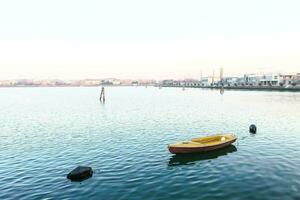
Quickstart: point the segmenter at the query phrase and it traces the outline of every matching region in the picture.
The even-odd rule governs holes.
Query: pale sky
[[[0,0],[0,79],[25,78],[59,78],[68,79],[113,77],[120,78],[151,78],[155,79],[172,78],[199,78],[201,69],[205,76],[223,67],[225,75],[238,75],[251,72],[265,72],[278,71],[291,72],[300,71],[300,0],[156,0],[147,1],[139,0],[104,0]]]

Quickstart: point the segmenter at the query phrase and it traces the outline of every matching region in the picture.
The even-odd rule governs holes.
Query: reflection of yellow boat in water
[[[186,153],[190,153],[205,152],[222,148],[228,146],[234,142],[235,142],[237,138],[234,135],[230,134],[218,134],[220,135],[215,135],[203,137],[195,138],[189,141],[178,142],[173,144],[168,145],[168,148],[171,153],[175,154]]]
[[[204,160],[208,160],[215,159],[219,157],[224,156],[230,153],[236,152],[237,150],[235,146],[234,145],[230,145],[224,148],[215,150],[200,154],[199,153],[183,154],[177,154],[172,156],[169,161],[168,165],[170,166],[185,165],[189,164],[193,164],[193,162]]]

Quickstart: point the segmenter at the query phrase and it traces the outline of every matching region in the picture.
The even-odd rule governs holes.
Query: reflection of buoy
[[[249,131],[251,133],[256,134],[257,130],[257,128],[253,123],[251,126],[250,124]]]

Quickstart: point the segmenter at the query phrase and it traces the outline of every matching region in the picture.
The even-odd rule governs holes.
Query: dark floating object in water
[[[257,128],[253,123],[251,126],[250,124],[249,131],[249,132],[255,134],[257,132]]]
[[[92,177],[93,173],[93,171],[91,167],[79,166],[77,167],[70,172],[67,176],[67,178],[71,180],[72,181],[82,181],[91,177]]]

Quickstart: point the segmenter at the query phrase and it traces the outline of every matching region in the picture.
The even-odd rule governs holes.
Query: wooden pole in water
[[[220,94],[223,95],[225,90],[224,89],[223,85],[220,89]]]
[[[105,103],[105,94],[104,87],[102,87],[100,97],[100,101],[103,103]]]

